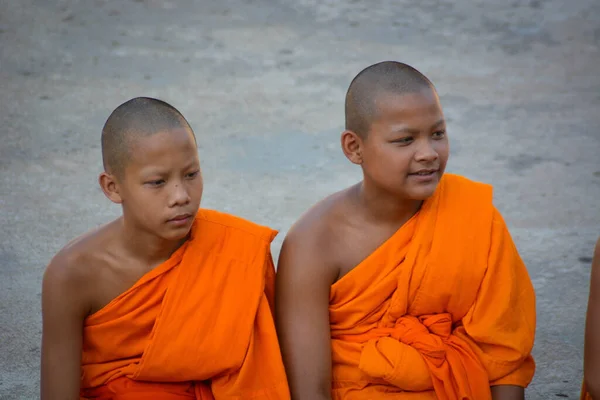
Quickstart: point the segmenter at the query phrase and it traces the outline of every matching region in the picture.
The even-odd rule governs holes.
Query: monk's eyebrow
[[[445,119],[441,119],[438,121],[433,125],[432,124],[432,128],[435,128],[445,124]]]
[[[415,134],[415,135],[420,133],[421,132],[417,129],[412,128],[404,126],[398,126],[400,127],[395,127],[392,131],[395,133],[402,133]],[[434,129],[440,127],[440,126],[445,125],[445,119],[442,118],[432,125],[432,129]]]
[[[193,160],[185,164],[185,165],[183,169],[185,170],[193,168],[198,168],[199,166],[199,162],[195,160]]]
[[[155,176],[153,175],[161,176],[165,174],[166,173],[165,169],[160,167],[151,166],[143,169],[141,172],[142,175],[147,177],[148,176]]]
[[[418,134],[420,130],[407,127],[399,126],[401,127],[394,128],[393,131],[395,133],[401,133]]]

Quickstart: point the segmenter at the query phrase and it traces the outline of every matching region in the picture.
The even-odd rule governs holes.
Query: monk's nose
[[[415,157],[417,161],[429,162],[436,161],[439,156],[437,152],[433,146],[430,140],[423,140],[419,145]]]
[[[191,200],[188,192],[185,185],[180,184],[176,184],[173,188],[171,194],[170,205],[172,206],[183,205],[187,204]]]

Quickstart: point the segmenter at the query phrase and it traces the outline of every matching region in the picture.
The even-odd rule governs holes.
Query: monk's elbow
[[[330,384],[328,387],[320,386],[314,393],[309,396],[303,397],[303,399],[305,398],[308,400],[313,400],[311,399],[318,400],[331,400],[331,393]]]
[[[589,395],[591,398],[592,399],[600,398],[600,385],[596,384],[598,383],[592,384],[587,384],[586,382],[587,391]]]
[[[600,399],[600,371],[596,371],[595,373],[590,373],[592,372],[585,373],[584,379],[586,388],[588,392],[592,399]]]
[[[326,385],[322,383],[316,384],[311,385],[311,384],[302,383],[297,385],[291,384],[290,387],[291,396],[291,400],[331,400],[331,384]]]
[[[326,392],[314,392],[316,393],[312,393],[308,394],[307,393],[297,394],[292,394],[291,399],[294,400],[331,400],[331,396],[329,392],[325,393]]]

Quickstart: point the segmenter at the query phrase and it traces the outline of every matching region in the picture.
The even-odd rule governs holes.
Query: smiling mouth
[[[422,171],[421,171],[409,174],[409,175],[424,176],[428,176],[433,174],[437,172],[439,170],[424,170]]]

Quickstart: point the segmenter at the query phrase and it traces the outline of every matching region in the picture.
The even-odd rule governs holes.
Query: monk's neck
[[[423,201],[408,199],[401,199],[388,193],[382,193],[367,186],[363,181],[354,187],[356,197],[362,209],[365,211],[367,219],[376,223],[389,224],[402,224],[410,219],[421,207]]]
[[[129,224],[121,217],[119,226],[121,242],[123,244],[124,250],[134,258],[143,262],[149,265],[157,265],[169,259],[173,253],[185,243],[189,236],[175,241],[164,239]]]

